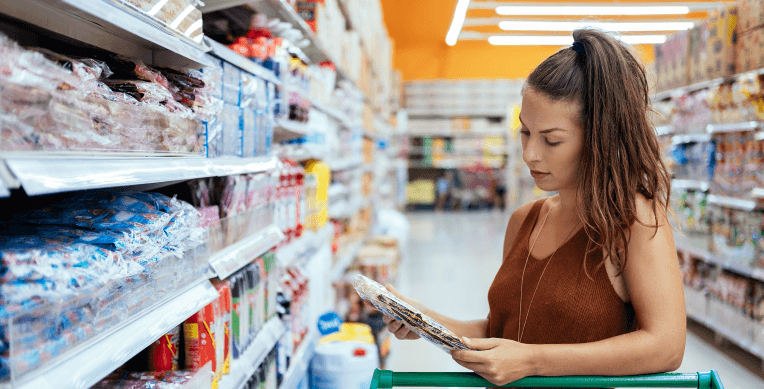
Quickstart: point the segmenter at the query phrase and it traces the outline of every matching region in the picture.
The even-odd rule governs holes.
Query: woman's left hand
[[[476,373],[497,386],[502,386],[530,375],[529,366],[531,346],[510,340],[498,338],[468,339],[463,337],[464,343],[472,349],[451,351],[452,358],[462,366]]]

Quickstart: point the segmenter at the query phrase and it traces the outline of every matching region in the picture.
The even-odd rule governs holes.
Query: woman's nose
[[[536,162],[540,160],[540,152],[539,154],[536,145],[535,147],[536,142],[531,139],[528,139],[523,150],[523,159],[525,163]]]

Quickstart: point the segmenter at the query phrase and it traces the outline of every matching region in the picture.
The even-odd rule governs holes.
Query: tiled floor
[[[419,300],[436,311],[460,319],[474,319],[484,317],[488,311],[486,294],[501,261],[502,243],[509,214],[490,212],[453,213],[411,213],[407,215],[411,225],[408,250],[401,269],[398,284],[398,290],[411,297]],[[691,325],[687,335],[687,346],[683,363],[679,372],[693,372],[714,369],[719,372],[727,389],[764,388],[764,375],[759,372],[760,362],[732,349],[721,349],[710,342],[712,338],[708,333]],[[452,360],[449,355],[423,340],[413,341],[400,341],[393,339],[391,358],[386,368],[396,371],[467,371]]]

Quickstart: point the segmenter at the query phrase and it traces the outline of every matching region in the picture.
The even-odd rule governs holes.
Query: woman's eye
[[[553,147],[558,145],[562,142],[551,142],[547,139],[545,137],[545,143],[548,145]]]

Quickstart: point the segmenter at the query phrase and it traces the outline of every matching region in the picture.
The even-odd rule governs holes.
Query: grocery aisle
[[[398,289],[409,296],[417,299],[436,311],[462,319],[471,319],[483,317],[488,311],[486,294],[495,273],[500,266],[503,237],[509,214],[497,212],[423,213],[407,213],[411,226],[411,232],[406,260],[402,264]],[[745,354],[732,352],[726,353],[710,342],[710,336],[699,327],[691,324],[687,334],[687,344],[683,363],[679,372],[695,372],[713,368],[719,372],[726,388],[764,388],[764,376],[751,370],[753,363],[742,364],[732,357],[745,358]],[[421,341],[399,341],[395,338],[392,345],[394,352],[388,368],[395,371],[466,371],[446,354],[427,342]]]

